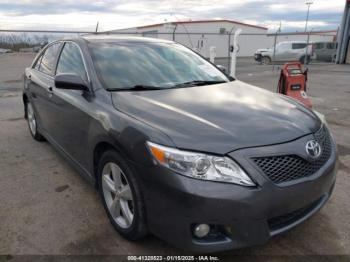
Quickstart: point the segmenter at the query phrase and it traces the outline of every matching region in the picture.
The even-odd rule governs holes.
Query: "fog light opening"
[[[193,232],[195,236],[199,238],[203,238],[207,236],[209,234],[210,230],[210,226],[207,224],[199,224],[195,226]]]

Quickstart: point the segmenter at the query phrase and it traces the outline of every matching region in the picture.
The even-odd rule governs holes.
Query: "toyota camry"
[[[220,68],[189,49],[177,43],[165,40],[131,37],[116,37],[105,35],[92,35],[75,39],[58,41],[48,44],[25,71],[23,99],[25,114],[32,137],[39,141],[47,140],[98,190],[107,215],[115,229],[128,240],[137,240],[151,233],[180,248],[201,252],[211,252],[262,244],[272,237],[288,230],[303,222],[319,210],[330,197],[336,180],[337,160],[336,144],[325,122],[312,111],[290,98],[276,94],[245,83],[226,75]]]

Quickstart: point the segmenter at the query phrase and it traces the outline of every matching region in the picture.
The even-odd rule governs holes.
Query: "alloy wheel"
[[[125,175],[119,166],[114,163],[110,162],[105,164],[102,173],[102,186],[104,198],[109,212],[112,217],[117,224],[122,228],[126,229],[130,227],[134,219],[134,205],[132,193],[129,183]]]
[[[34,136],[35,136],[37,127],[34,111],[32,106],[31,103],[28,103],[27,106],[27,117],[29,125],[30,130],[33,135]]]

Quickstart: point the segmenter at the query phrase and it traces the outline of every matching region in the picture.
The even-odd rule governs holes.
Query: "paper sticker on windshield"
[[[220,71],[219,71],[214,67],[208,64],[204,64],[197,66],[206,73],[212,77],[221,76]]]

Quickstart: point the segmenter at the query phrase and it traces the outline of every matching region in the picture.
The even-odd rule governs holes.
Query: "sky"
[[[118,29],[164,22],[217,19],[230,19],[257,25],[266,26],[271,31],[277,30],[281,22],[282,31],[302,31],[305,26],[307,7],[304,0],[293,0],[289,1],[283,0],[110,0],[100,1],[78,0],[18,0],[14,1],[0,0],[0,29],[72,30],[94,31],[98,20],[99,22],[99,31]],[[314,0],[310,8],[309,29],[317,30],[336,29],[339,25],[346,0]]]

